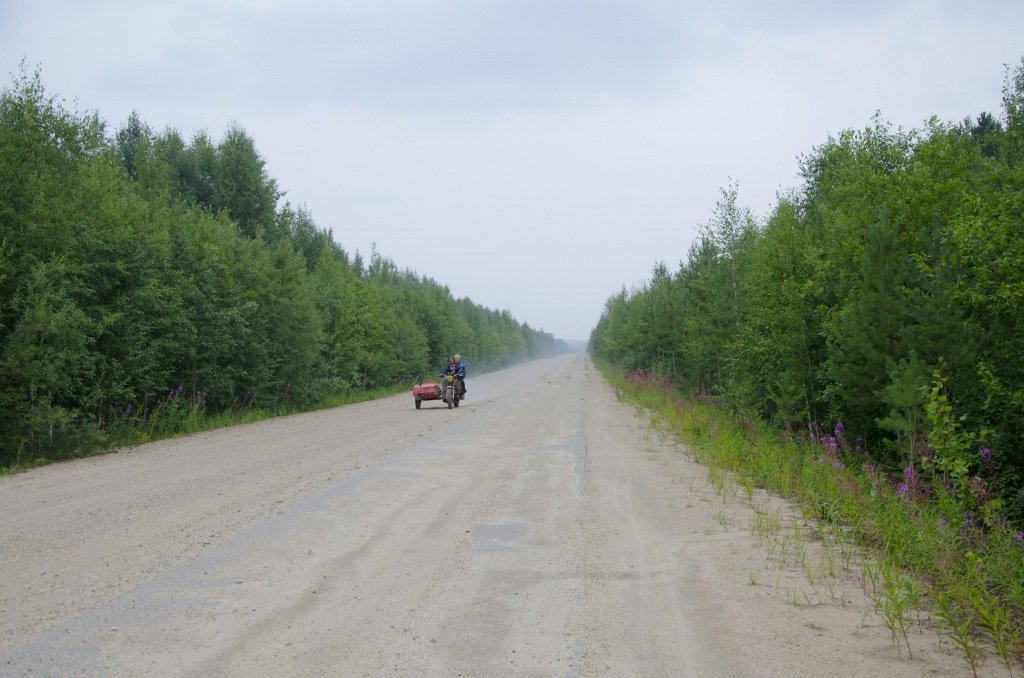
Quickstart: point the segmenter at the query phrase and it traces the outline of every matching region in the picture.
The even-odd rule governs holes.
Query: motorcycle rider
[[[463,362],[459,353],[456,353],[454,356],[459,373],[459,378],[461,382],[462,388],[462,392],[463,398],[467,390],[465,382],[466,370],[465,366]]]
[[[448,362],[446,366],[439,376],[444,377],[452,375],[459,384],[459,388],[460,398],[464,396],[465,392],[465,384],[464,380],[465,372],[465,367],[461,362],[459,354],[456,354],[449,357]]]

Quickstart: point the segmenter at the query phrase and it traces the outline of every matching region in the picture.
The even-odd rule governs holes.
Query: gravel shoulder
[[[945,643],[926,630],[911,635],[912,659],[894,648],[887,630],[857,586],[841,579],[810,584],[799,564],[781,565],[751,532],[755,506],[788,515],[786,504],[765,496],[722,499],[680,447],[659,438],[630,407],[622,405],[583,355],[534,362],[469,380],[469,398],[456,410],[429,401],[416,411],[411,394],[140,446],[102,456],[0,478],[0,674],[7,675],[700,676],[962,676],[965,667]]]

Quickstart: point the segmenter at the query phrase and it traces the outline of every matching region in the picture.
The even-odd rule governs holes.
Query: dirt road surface
[[[195,435],[0,478],[0,675],[148,676],[962,676],[965,665],[929,633],[911,632],[912,659],[892,645],[889,632],[855,583],[810,584],[799,564],[780,564],[753,535],[749,501],[721,498],[680,448],[661,440],[628,405],[623,405],[582,355],[540,361],[469,379],[469,398],[456,410],[429,401],[417,412],[410,395]]]

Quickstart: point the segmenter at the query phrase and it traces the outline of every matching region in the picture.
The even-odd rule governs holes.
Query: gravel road
[[[46,467],[0,479],[0,675],[147,676],[962,676],[965,665],[928,631],[911,633],[912,659],[894,648],[887,628],[850,577],[811,583],[799,563],[783,563],[752,532],[753,506],[741,496],[724,499],[707,483],[707,471],[651,431],[630,406],[623,405],[584,357],[574,354],[470,378],[468,399],[456,410],[429,401],[416,411],[411,394],[145,445],[101,457]],[[759,495],[754,504],[786,511],[783,504]]]

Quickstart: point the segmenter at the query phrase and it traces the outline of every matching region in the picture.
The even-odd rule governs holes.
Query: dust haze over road
[[[470,378],[468,400],[452,411],[433,401],[415,411],[411,395],[215,431],[0,478],[0,675],[646,676],[963,676],[960,660],[927,634],[913,636],[914,659],[899,655],[860,590],[846,585],[848,604],[795,604],[803,575],[772,564],[751,533],[745,502],[726,502],[708,487],[704,470],[649,430],[581,355],[569,355]]]

